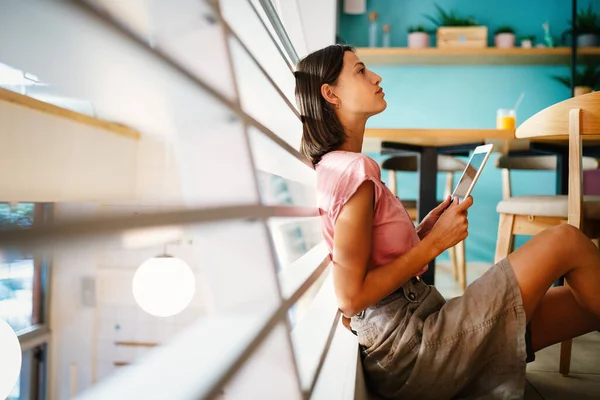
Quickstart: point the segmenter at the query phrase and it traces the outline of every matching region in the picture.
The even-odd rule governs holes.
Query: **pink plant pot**
[[[430,47],[430,34],[423,32],[413,32],[408,34],[408,48],[426,48]]]
[[[502,33],[495,35],[495,46],[498,48],[513,48],[515,45],[515,35],[511,33]]]

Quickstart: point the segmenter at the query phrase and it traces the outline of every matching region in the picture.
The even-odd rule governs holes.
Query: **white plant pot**
[[[498,48],[513,48],[515,44],[515,35],[512,33],[502,33],[495,35],[495,46]]]
[[[408,34],[408,48],[426,48],[430,47],[430,34],[423,32],[413,32]]]
[[[521,41],[521,47],[524,48],[532,48],[533,46],[533,44],[531,40],[527,39]]]
[[[577,46],[580,47],[597,47],[600,41],[598,35],[594,34],[582,34],[577,36]]]

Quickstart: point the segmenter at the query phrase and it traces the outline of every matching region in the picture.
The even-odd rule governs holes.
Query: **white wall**
[[[51,296],[50,301],[50,327],[52,331],[51,340],[49,348],[49,374],[48,378],[50,399],[70,399],[70,388],[72,384],[76,387],[86,387],[91,383],[92,377],[91,350],[93,346],[95,309],[83,307],[81,300],[81,279],[85,276],[94,276],[96,268],[96,258],[92,248],[81,245],[65,251],[55,253],[51,264],[50,277]],[[90,205],[78,204],[74,205],[57,206],[55,211],[58,219],[68,216],[89,215],[95,207]],[[77,382],[71,383],[71,367],[74,363],[78,369]]]
[[[186,261],[196,274],[196,294],[188,308],[176,316],[164,318],[150,316],[136,305],[131,288],[134,272],[143,261],[163,252],[163,246],[146,246],[141,249],[125,249],[119,236],[92,241],[80,241],[56,250],[53,258],[51,274],[51,317],[50,326],[52,330],[49,377],[51,398],[57,400],[70,399],[72,387],[78,393],[105,378],[117,369],[113,362],[134,362],[151,350],[145,347],[116,346],[115,341],[149,342],[163,344],[201,315],[206,314],[209,303],[203,272],[195,261],[193,245],[185,242],[167,247],[168,253]],[[107,213],[122,215],[150,211],[150,207],[70,203],[64,203],[55,205],[55,218],[61,220],[76,217],[92,217]],[[84,303],[82,289],[84,277],[94,281],[95,292],[91,303]],[[73,365],[77,370],[76,382],[71,382]]]

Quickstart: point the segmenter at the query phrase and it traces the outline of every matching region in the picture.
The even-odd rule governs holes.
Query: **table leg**
[[[568,195],[568,189],[569,167],[569,156],[568,149],[566,151],[562,151],[557,154],[556,184],[556,193],[559,195]],[[563,286],[566,278],[562,276],[555,281],[554,286]]]
[[[437,204],[437,198],[436,194],[437,188],[437,150],[433,147],[424,147],[420,153],[419,158],[419,192],[417,208],[418,208],[418,217],[419,223]],[[429,263],[429,268],[422,277],[425,283],[432,285],[434,284],[435,268],[435,259]]]
[[[568,195],[568,186],[569,168],[568,170],[569,162],[568,151],[564,151],[566,152],[557,153],[557,158],[556,181],[556,193],[559,195]]]
[[[568,180],[569,172],[568,168],[569,164],[568,147],[543,143],[531,143],[529,154],[543,154],[554,155],[557,157],[556,174],[556,195],[564,195],[568,194]],[[521,152],[511,153],[512,154],[520,153]]]

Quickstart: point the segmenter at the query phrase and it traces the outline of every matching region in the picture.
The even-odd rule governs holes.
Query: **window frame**
[[[28,400],[44,400],[48,398],[48,387],[47,383],[48,371],[48,350],[51,336],[49,307],[50,293],[50,260],[48,254],[33,253],[34,273],[32,291],[32,325],[16,332],[21,348],[23,360],[19,381],[21,392],[29,395]],[[53,211],[53,205],[49,203],[34,203],[33,222],[34,227],[46,224],[52,219]],[[25,362],[26,357],[31,357],[30,361]]]

